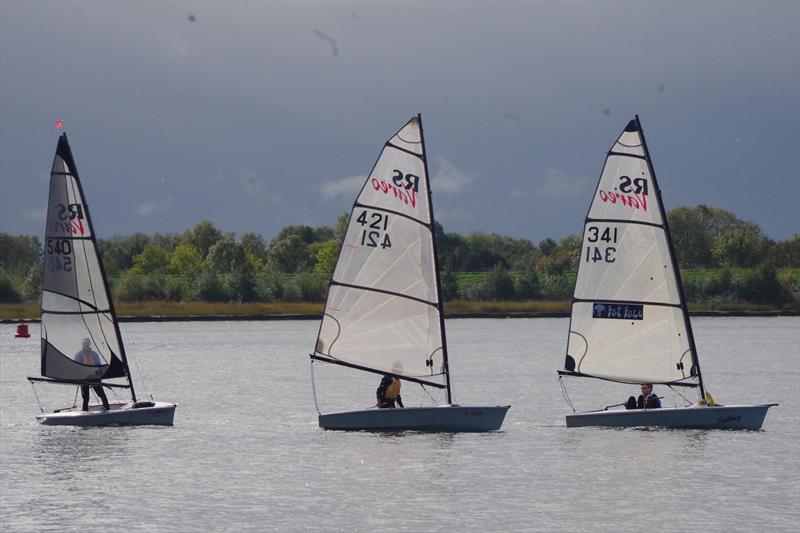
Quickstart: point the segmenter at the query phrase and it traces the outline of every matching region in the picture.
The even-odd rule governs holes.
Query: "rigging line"
[[[316,388],[315,384],[314,363],[314,359],[310,357],[310,371],[311,377],[312,391],[315,408],[319,415],[321,415],[320,408],[319,410]]]
[[[77,407],[77,400],[78,392],[80,388],[80,386],[76,386],[75,395],[73,402],[73,406],[71,407]]]
[[[37,402],[38,407],[40,408],[40,413],[44,413],[38,394],[36,390],[34,382],[30,381],[29,381],[32,387],[33,392]],[[76,392],[76,396],[77,398],[77,394]]]
[[[422,383],[419,383],[419,384],[429,397],[434,405],[437,405],[437,403],[435,399],[432,395],[428,389],[426,389]]]
[[[693,403],[677,390],[673,388],[671,384],[667,384],[667,387],[671,390],[677,394],[686,402],[686,406],[690,406],[694,404]]]
[[[558,380],[562,393],[564,399],[567,404],[572,410],[574,412],[576,412],[575,408],[571,401],[567,392],[566,387],[563,381],[563,376],[559,375]]]

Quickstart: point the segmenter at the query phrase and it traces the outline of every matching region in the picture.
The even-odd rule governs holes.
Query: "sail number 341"
[[[359,243],[364,246],[386,249],[391,247],[391,240],[387,231],[389,215],[378,212],[371,212],[369,213],[365,210],[360,213],[356,220],[363,228],[360,234]]]
[[[586,230],[586,240],[590,243],[599,243],[586,246],[584,254],[584,258],[585,262],[594,262],[601,261],[609,263],[613,263],[615,260],[616,247],[608,245],[617,243],[618,230],[615,226],[614,228],[607,227],[601,231],[597,226],[589,226]]]

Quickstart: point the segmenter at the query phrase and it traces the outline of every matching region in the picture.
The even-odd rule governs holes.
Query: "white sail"
[[[665,224],[659,191],[653,178],[638,120],[630,122],[608,154],[586,221],[573,302],[565,369],[570,372],[617,381],[637,383],[672,383],[685,380],[693,381],[696,374],[684,309]]]
[[[418,378],[442,375],[445,371],[433,238],[428,193],[429,187],[419,119],[414,117],[387,142],[355,202],[332,280],[315,350],[316,354],[371,370]]]
[[[85,201],[66,136],[61,134],[51,172],[50,187],[44,246],[44,269],[41,320],[41,372],[43,376],[59,380],[91,380],[126,376],[122,353],[122,343],[115,326],[111,303],[99,260],[97,248]]]

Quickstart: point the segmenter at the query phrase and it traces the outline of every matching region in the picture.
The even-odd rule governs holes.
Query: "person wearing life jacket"
[[[632,396],[630,396],[625,404],[626,409],[654,409],[662,407],[660,400],[653,392],[653,385],[648,383],[643,383],[640,387],[641,393],[637,400]]]
[[[100,367],[104,366],[103,360],[98,353],[91,349],[91,343],[90,339],[86,338],[82,340],[82,349],[72,358],[77,362],[87,366],[96,367],[95,373],[98,383],[102,370]],[[81,384],[81,392],[83,401],[82,408],[83,411],[88,411],[90,395],[90,386],[101,400],[103,405],[104,410],[109,410],[109,404],[102,385],[97,385]],[[96,381],[90,378],[91,381]]]
[[[377,401],[376,406],[380,408],[394,408],[397,406],[404,408],[400,394],[401,382],[399,378],[389,375],[384,375],[376,392]]]

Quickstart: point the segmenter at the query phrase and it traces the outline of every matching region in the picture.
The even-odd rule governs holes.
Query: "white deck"
[[[324,414],[319,416],[320,428],[332,430],[399,431],[404,430],[446,432],[482,432],[499,430],[510,406],[475,406],[446,405],[433,407],[417,407],[386,409],[372,409]]]
[[[135,407],[134,403],[112,402],[108,411],[104,410],[102,404],[90,405],[89,410],[84,412],[78,406],[56,412],[37,415],[37,422],[47,425],[92,426],[117,425],[173,425],[174,413],[176,408],[176,404],[161,402],[151,402],[154,406],[142,407]]]
[[[769,408],[778,404],[765,404],[763,405],[698,406],[641,410],[620,410],[579,413],[566,416],[566,427],[584,427],[589,426],[612,427],[652,427],[710,429],[744,429],[757,430],[761,428]]]

